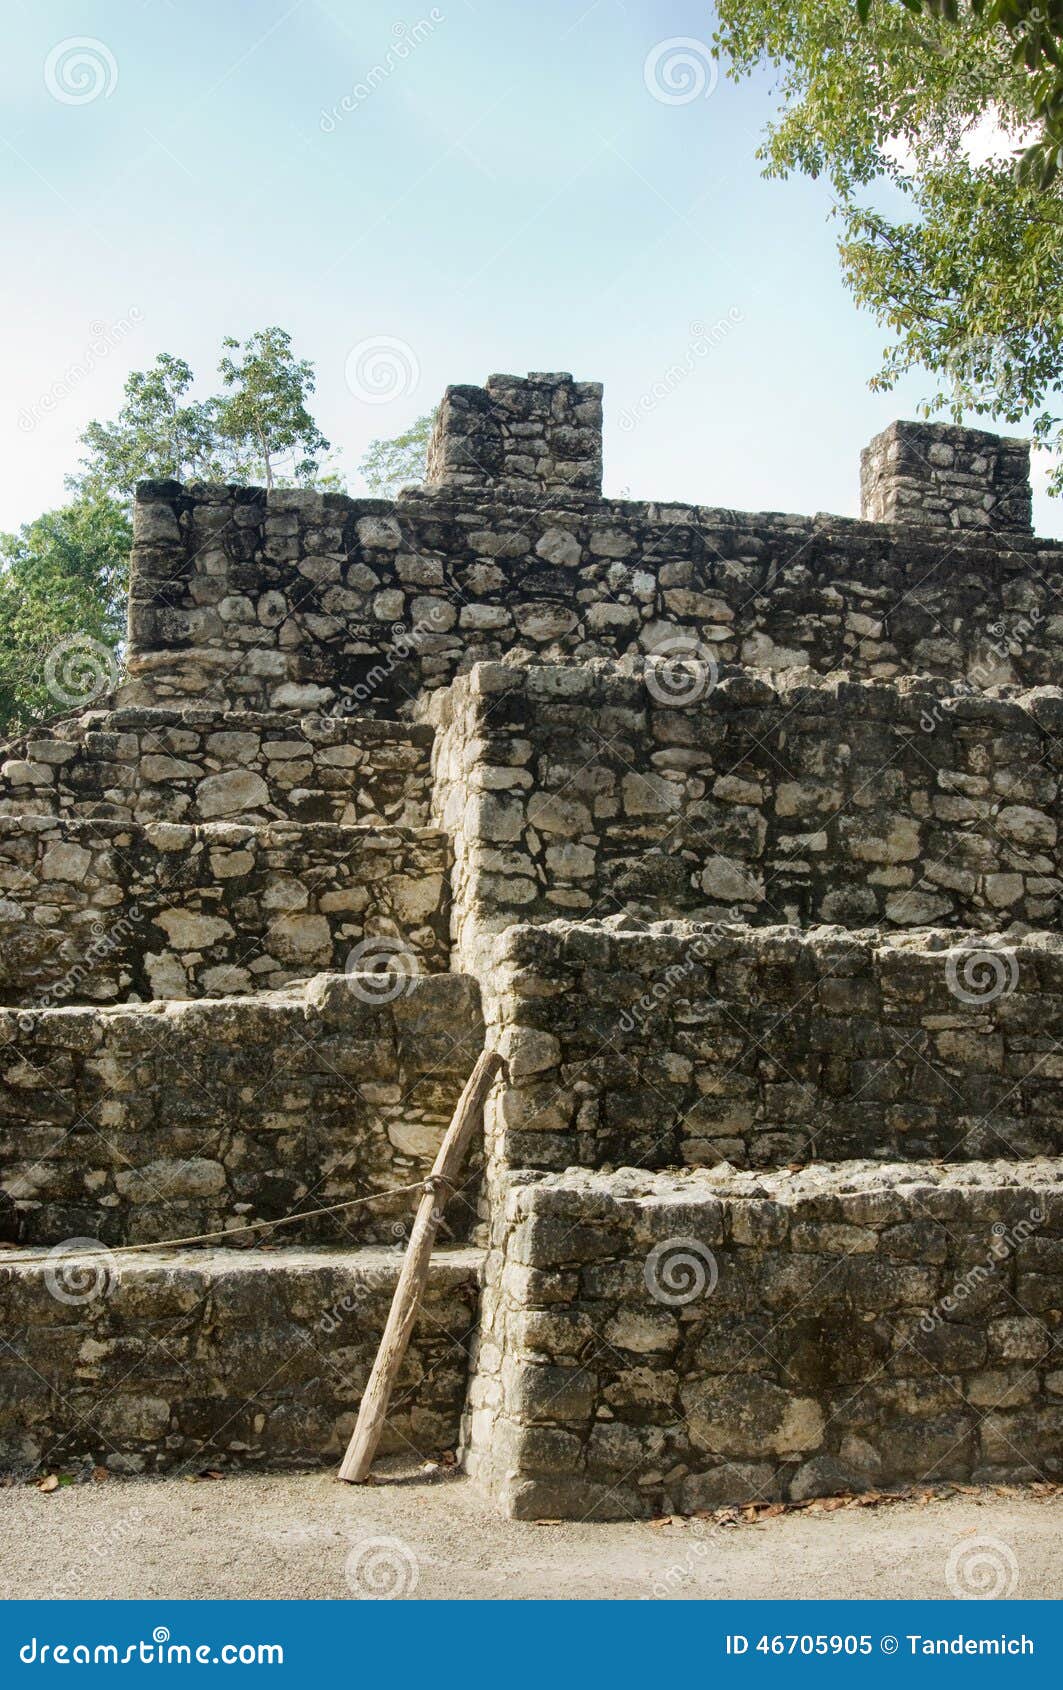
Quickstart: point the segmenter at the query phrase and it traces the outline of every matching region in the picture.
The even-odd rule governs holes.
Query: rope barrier
[[[275,1228],[296,1222],[342,1211],[398,1195],[428,1191],[434,1187],[430,1178],[403,1187],[391,1188],[359,1198],[292,1214],[272,1220],[247,1222],[230,1228],[180,1238],[112,1246],[101,1245],[100,1249],[113,1257],[145,1251],[171,1249],[233,1237],[237,1233]],[[10,1264],[40,1264],[46,1261],[50,1246],[41,1245],[35,1254],[14,1255],[0,1248],[0,1267]]]

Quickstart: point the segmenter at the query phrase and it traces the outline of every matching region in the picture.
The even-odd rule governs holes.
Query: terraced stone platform
[[[194,708],[91,711],[13,743],[0,766],[0,815],[44,814],[134,821],[243,822],[278,819],[357,825],[419,827],[427,824],[432,734],[429,728],[356,717],[272,715]]]
[[[780,682],[747,670],[718,670],[697,656],[665,665],[641,661],[626,675],[614,665],[479,665],[444,693],[433,694],[426,712],[436,729],[436,813],[458,840],[458,887],[475,875],[482,906],[475,917],[481,927],[581,913],[638,912],[651,919],[697,915],[727,920],[908,928],[949,925],[993,931],[1016,921],[1032,927],[1055,926],[1061,889],[1060,776],[1063,765],[1063,694],[1058,687],[978,692],[940,680]]]
[[[498,1004],[487,1037],[509,1056],[510,1082],[500,1119],[500,1152],[509,1166],[559,1170],[578,1165],[779,1167],[791,1162],[878,1159],[924,1161],[1063,1154],[1063,936],[1043,932],[1010,939],[936,929],[894,936],[827,928],[765,928],[673,922],[640,927],[615,918],[604,922],[561,922],[508,929],[497,951]]]
[[[194,997],[273,989],[320,971],[366,966],[362,959],[402,955],[410,971],[439,972],[448,962],[448,842],[438,830],[338,826],[330,823],[134,823],[32,815],[0,817],[0,928],[5,940],[0,976],[0,1000],[9,1003]]]
[[[485,1297],[480,1362],[473,1388],[469,1433],[471,1466],[515,1517],[644,1517],[716,1507],[743,1498],[769,1502],[947,1479],[984,1483],[1058,1477],[1063,1470],[1063,1377],[1059,1317],[1063,1286],[1063,1161],[935,1166],[842,1162],[756,1176],[724,1170],[650,1174],[634,1169],[513,1178],[495,1234],[504,1265]]]
[[[409,979],[384,975],[321,976],[289,992],[225,999],[0,1013],[0,1238],[36,1244],[87,1236],[113,1246],[231,1229],[233,1243],[247,1247],[270,1239],[245,1230],[252,1222],[278,1219],[410,1185],[427,1174],[482,1042],[478,990],[468,978],[451,973]],[[410,1194],[284,1227],[279,1243],[390,1241],[412,1213]],[[465,1238],[474,1220],[478,1157],[474,1157],[449,1211],[447,1237]]]
[[[0,805],[0,1238],[34,1259],[0,1250],[0,1456],[15,1470],[90,1459],[122,1470],[331,1461],[343,1447],[381,1330],[418,1181],[483,1044],[507,1062],[488,1104],[485,1146],[455,1204],[385,1444],[431,1455],[454,1445],[502,1510],[529,1518],[647,1514],[944,1477],[992,1481],[1063,1477],[1062,939],[1063,546],[1031,535],[1027,445],[939,425],[895,424],[865,455],[861,521],[602,499],[599,387],[543,372],[447,391],[422,488],[388,502],[301,491],[144,484],[136,502],[126,680],[83,714],[32,725],[2,756]],[[305,1216],[272,1238],[250,1222]],[[166,1240],[221,1231],[175,1256]],[[310,1210],[369,1197],[329,1218]]]
[[[349,1438],[401,1265],[401,1251],[394,1248],[243,1250],[207,1247],[115,1258],[103,1250],[36,1251],[30,1264],[0,1266],[0,1313],[5,1339],[0,1361],[0,1459],[8,1472],[98,1464],[114,1472],[199,1471],[229,1464],[296,1468],[338,1458]],[[425,1301],[391,1407],[381,1446],[386,1452],[439,1451],[455,1447],[465,1390],[469,1336],[475,1324],[481,1252],[465,1248],[434,1254]]]

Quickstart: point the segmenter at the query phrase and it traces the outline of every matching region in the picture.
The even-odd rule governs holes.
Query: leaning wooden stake
[[[382,1431],[393,1387],[406,1351],[429,1272],[431,1254],[439,1222],[472,1139],[481,1122],[487,1095],[503,1060],[493,1052],[483,1052],[479,1058],[463,1092],[428,1179],[418,1207],[407,1250],[380,1347],[362,1399],[354,1432],[337,1476],[348,1483],[363,1483],[369,1472]]]

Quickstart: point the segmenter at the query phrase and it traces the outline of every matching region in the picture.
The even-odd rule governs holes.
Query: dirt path
[[[216,1481],[131,1480],[72,1486],[46,1496],[29,1487],[0,1492],[0,1594],[4,1597],[345,1598],[371,1587],[428,1598],[707,1598],[942,1597],[988,1590],[1028,1598],[1057,1598],[1063,1589],[1063,1553],[1059,1541],[1063,1499],[993,1493],[816,1514],[790,1514],[753,1525],[527,1524],[500,1521],[464,1479],[393,1468],[371,1487],[345,1488],[323,1474],[235,1476]]]

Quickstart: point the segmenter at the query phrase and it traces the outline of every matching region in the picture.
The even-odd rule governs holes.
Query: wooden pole
[[[430,1259],[437,1229],[472,1138],[481,1123],[485,1101],[503,1059],[494,1052],[482,1052],[466,1084],[427,1181],[415,1217],[406,1254],[379,1349],[361,1403],[354,1431],[337,1476],[348,1484],[365,1482],[381,1435],[393,1387],[406,1351],[430,1269]]]

